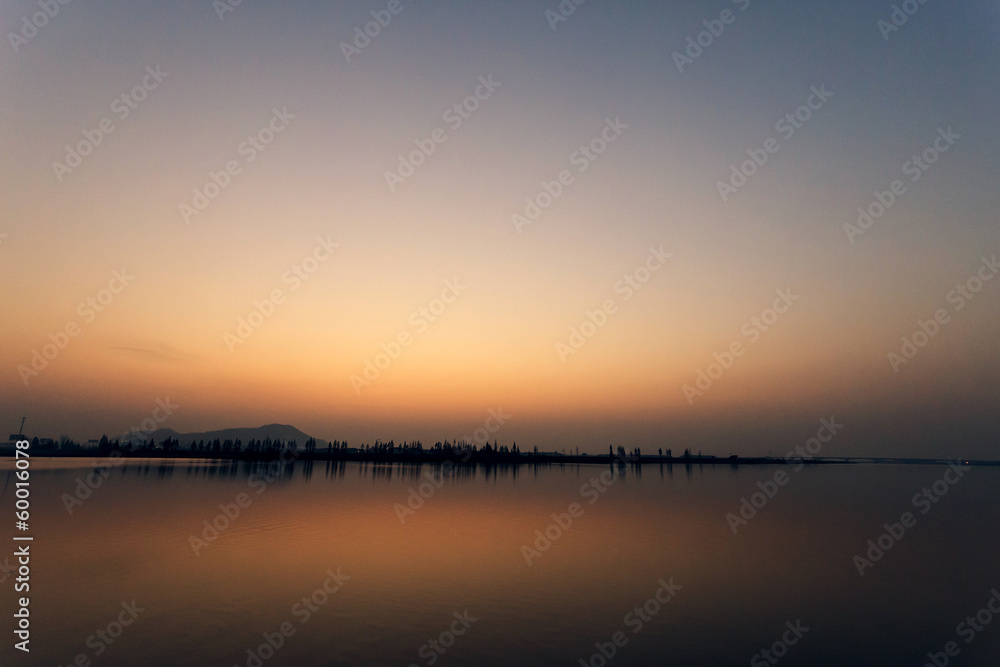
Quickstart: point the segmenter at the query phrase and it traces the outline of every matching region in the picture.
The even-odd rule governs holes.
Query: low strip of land
[[[976,459],[896,457],[760,457],[697,455],[668,456],[656,454],[565,454],[553,452],[518,452],[449,448],[393,451],[372,449],[299,449],[293,444],[282,443],[264,448],[234,450],[153,448],[124,449],[113,447],[81,447],[68,451],[32,451],[32,457],[69,458],[175,459],[206,460],[287,461],[346,461],[384,463],[475,465],[587,464],[596,465],[679,465],[747,466],[754,465],[844,465],[867,464],[898,465],[945,465],[956,463],[973,466],[1000,466],[1000,461]],[[13,446],[0,445],[0,457],[14,456]]]

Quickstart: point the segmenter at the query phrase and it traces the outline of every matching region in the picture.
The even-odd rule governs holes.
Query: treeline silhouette
[[[527,452],[522,451],[514,441],[510,446],[493,443],[470,443],[464,440],[439,441],[429,448],[418,440],[398,444],[391,440],[351,447],[347,441],[335,440],[324,445],[319,444],[315,438],[309,438],[301,449],[295,440],[266,439],[230,439],[198,440],[182,447],[179,439],[169,437],[157,442],[151,437],[145,440],[127,439],[112,439],[105,435],[95,445],[84,446],[64,436],[59,443],[39,441],[37,437],[32,440],[32,451],[38,455],[61,456],[103,456],[137,458],[175,458],[253,460],[299,460],[413,462],[497,463],[544,462],[563,462],[567,463],[616,461],[621,463],[688,462],[717,462],[728,461],[714,456],[693,455],[687,448],[681,456],[674,457],[671,449],[658,449],[656,454],[646,456],[638,447],[628,450],[621,446],[609,446],[607,455],[571,454],[556,452],[539,452],[537,446]]]
[[[433,447],[425,448],[421,440],[397,444],[393,441],[384,442],[380,440],[354,448],[346,441],[335,440],[323,446],[314,438],[307,440],[301,450],[296,440],[262,439],[251,439],[245,442],[240,439],[197,440],[184,447],[177,438],[166,438],[158,442],[151,438],[142,441],[111,439],[105,434],[95,446],[85,446],[64,437],[60,443],[40,443],[37,437],[32,440],[32,450],[40,455],[65,456],[95,456],[217,458],[249,459],[354,460],[374,461],[379,460],[454,460],[461,461],[484,460],[512,460],[523,455],[515,443],[511,446],[486,443],[480,446],[462,441],[438,441]],[[537,447],[529,456],[537,456]]]
[[[94,444],[82,445],[64,435],[59,442],[48,439],[31,438],[31,455],[55,457],[93,457],[253,461],[294,461],[438,463],[469,464],[596,464],[680,464],[689,468],[693,465],[728,465],[734,468],[745,465],[803,464],[807,465],[868,463],[889,464],[947,465],[957,459],[896,457],[804,457],[740,456],[733,454],[727,457],[694,453],[687,449],[680,456],[674,456],[671,449],[658,449],[655,454],[645,454],[638,446],[630,450],[609,445],[608,453],[603,455],[558,452],[522,451],[517,445],[475,444],[461,440],[436,442],[433,447],[426,447],[419,441],[397,443],[378,440],[373,443],[351,448],[347,441],[335,440],[322,446],[313,438],[308,439],[301,451],[295,440],[253,439],[198,440],[182,447],[178,439],[165,438],[157,443],[153,440],[111,439],[106,435]],[[966,465],[1000,466],[1000,460],[963,460]],[[0,443],[0,456],[13,456],[13,442],[10,442],[11,453],[4,453]]]

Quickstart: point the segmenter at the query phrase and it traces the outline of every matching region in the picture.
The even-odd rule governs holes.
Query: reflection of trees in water
[[[390,482],[397,479],[412,483],[429,477],[435,480],[472,480],[497,481],[503,479],[516,480],[525,466],[535,478],[555,467],[584,472],[606,465],[617,475],[624,475],[629,468],[637,478],[641,477],[643,464],[636,459],[616,457],[602,464],[597,456],[592,463],[563,462],[550,460],[528,461],[492,461],[466,462],[449,460],[421,462],[370,460],[352,461],[345,459],[293,459],[285,460],[205,459],[121,460],[119,474],[123,476],[130,474],[143,477],[154,475],[160,479],[168,479],[181,472],[186,477],[223,480],[228,479],[261,479],[269,483],[293,481],[298,468],[302,480],[311,483],[316,462],[322,460],[325,480],[343,479],[347,473],[349,463],[353,464],[358,477],[383,482]],[[673,478],[673,464],[670,460],[658,462],[660,477]],[[682,460],[687,479],[693,479],[696,459]],[[699,461],[697,467],[700,474],[704,474],[704,465]],[[735,474],[739,466],[732,463],[731,468]]]

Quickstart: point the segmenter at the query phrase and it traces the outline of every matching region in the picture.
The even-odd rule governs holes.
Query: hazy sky
[[[501,408],[504,422],[492,436],[502,443],[603,452],[609,443],[744,454],[783,453],[814,434],[824,416],[846,425],[822,453],[997,456],[1000,350],[997,209],[1000,10],[995,2],[884,2],[562,2],[515,2],[219,2],[55,3],[3,3],[0,260],[0,416],[13,432],[26,413],[31,433],[84,439],[119,433],[151,417],[159,399],[176,405],[161,426],[187,431],[282,422],[325,439],[443,439],[470,434]],[[858,226],[859,206],[873,214]]]

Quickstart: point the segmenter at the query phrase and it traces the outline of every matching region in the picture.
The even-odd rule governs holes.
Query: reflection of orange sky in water
[[[484,482],[482,476],[466,481],[448,480],[400,523],[395,505],[407,503],[410,488],[428,490],[427,478],[397,477],[387,483],[367,479],[328,481],[324,476],[325,464],[315,463],[311,485],[272,483],[261,493],[241,482],[220,484],[206,492],[179,466],[171,475],[171,484],[181,481],[198,493],[194,501],[176,509],[169,500],[152,495],[115,510],[116,518],[136,531],[122,546],[140,550],[171,569],[199,561],[232,562],[245,574],[255,572],[260,584],[287,587],[273,580],[298,577],[300,572],[325,569],[335,563],[359,572],[378,562],[377,582],[390,589],[398,579],[419,579],[434,587],[460,578],[526,580],[539,575],[557,582],[565,572],[597,577],[618,558],[621,542],[641,542],[642,552],[628,555],[649,565],[670,563],[685,570],[710,564],[711,554],[727,544],[728,530],[715,510],[668,498],[660,505],[647,504],[635,512],[634,481],[619,480],[592,504],[579,493],[580,486],[606,469],[598,466],[571,473],[543,495],[523,495],[536,484],[529,469],[520,470],[517,480],[502,476]],[[200,555],[194,558],[188,536],[204,532],[204,522],[220,516],[219,504],[231,505],[239,493],[247,493],[251,502],[217,539],[199,547]],[[108,489],[98,488],[59,529],[59,541],[82,544],[96,527],[89,523],[90,507],[107,501]],[[536,530],[545,531],[554,521],[550,515],[566,513],[570,503],[580,503],[582,514],[527,566],[521,546],[536,547]],[[289,545],[303,545],[294,570],[270,572],[272,565],[288,558]],[[129,482],[133,469],[114,469],[108,486]],[[72,491],[74,471],[66,471],[59,476]],[[681,466],[675,466],[675,477],[682,477]],[[302,463],[296,465],[295,480],[301,473]],[[705,530],[718,523],[722,531]],[[65,563],[68,572],[77,564]],[[653,477],[653,468],[643,474]]]
[[[633,495],[618,482],[592,505],[577,492],[587,475],[558,492],[524,496],[535,485],[522,470],[516,483],[501,477],[495,493],[475,482],[447,482],[401,524],[393,505],[406,503],[410,486],[417,488],[425,479],[399,478],[388,487],[377,481],[369,492],[357,486],[373,483],[363,478],[346,493],[323,487],[322,464],[316,466],[313,483],[304,488],[272,487],[259,496],[227,532],[209,546],[199,558],[234,563],[247,575],[278,592],[306,583],[299,580],[306,572],[321,571],[334,564],[388,595],[398,595],[404,583],[420,590],[461,588],[463,582],[495,582],[495,594],[502,596],[509,581],[531,586],[542,580],[560,594],[569,594],[581,577],[601,583],[624,557],[631,563],[631,573],[620,572],[612,576],[620,585],[640,587],[654,573],[685,572],[689,580],[700,571],[718,571],[715,556],[728,558],[730,533],[715,510],[686,503],[680,509],[667,500],[659,507],[647,505],[636,513]],[[570,502],[580,502],[584,513],[528,566],[521,546],[535,546],[536,530],[545,531],[553,522],[552,513],[565,513]],[[802,536],[773,536],[763,545],[775,560]],[[288,559],[295,552],[295,569],[272,571],[272,564]],[[621,552],[627,543],[630,553]]]
[[[181,638],[211,631],[221,649],[237,652],[289,615],[292,604],[324,583],[328,569],[351,577],[303,635],[303,649],[330,638],[353,646],[364,639],[337,634],[358,623],[374,632],[432,632],[439,620],[465,608],[483,617],[482,634],[515,632],[545,642],[551,625],[564,634],[598,635],[621,624],[622,615],[654,593],[661,578],[682,586],[658,632],[700,632],[743,623],[784,623],[784,615],[820,599],[830,608],[849,608],[859,580],[851,562],[875,507],[886,501],[879,474],[857,466],[804,470],[735,537],[724,519],[772,468],[721,468],[673,466],[673,472],[646,465],[639,480],[631,468],[591,505],[579,487],[607,469],[603,466],[521,468],[515,478],[509,471],[448,479],[401,525],[394,508],[435,469],[346,464],[341,475],[328,476],[325,463],[316,463],[306,483],[307,466],[297,462],[289,478],[269,484],[261,495],[247,484],[246,466],[193,466],[161,467],[155,462],[144,470],[130,464],[118,469],[70,516],[60,499],[89,468],[37,472],[33,480],[38,521],[37,584],[32,603],[54,612],[37,620],[39,635],[67,637],[71,644],[94,632],[93,616],[134,598],[150,611],[128,636],[141,644],[169,632]],[[572,501],[582,503],[583,515],[528,566],[522,552]],[[222,523],[219,506],[232,503],[241,492],[253,499],[218,537],[193,554],[189,538],[202,533],[205,520]],[[866,473],[863,504],[844,504],[832,512],[830,502],[844,493],[842,474],[854,476]],[[897,472],[889,495],[903,497],[928,471],[908,468]],[[941,508],[962,531],[979,520]],[[949,545],[932,542],[921,547],[933,563]],[[928,563],[908,560],[898,577],[911,577]],[[773,617],[747,619],[747,612],[767,607]],[[989,478],[964,488],[975,495],[992,482]],[[564,625],[570,616],[583,626],[573,631]],[[879,569],[879,576],[897,576],[895,570]]]

